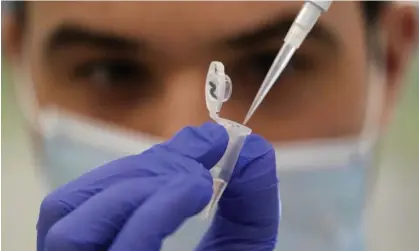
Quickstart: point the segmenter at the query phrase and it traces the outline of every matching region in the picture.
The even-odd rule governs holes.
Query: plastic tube
[[[205,210],[204,218],[208,218],[216,204],[217,204],[225,190],[230,179],[232,175],[237,162],[238,158],[247,136],[251,134],[252,130],[249,128],[239,123],[221,118],[216,122],[225,127],[229,136],[229,140],[226,151],[223,156],[214,168],[215,174],[213,174],[214,179],[213,182],[213,194],[209,204]]]

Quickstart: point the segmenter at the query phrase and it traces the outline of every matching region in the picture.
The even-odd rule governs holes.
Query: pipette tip
[[[257,96],[255,99],[252,104],[245,117],[243,124],[246,125],[249,121],[253,115],[257,108],[260,103],[260,98],[258,98],[259,95],[260,97],[259,92]]]
[[[246,115],[246,116],[244,120],[243,125],[246,125],[250,119],[252,115],[250,112]]]

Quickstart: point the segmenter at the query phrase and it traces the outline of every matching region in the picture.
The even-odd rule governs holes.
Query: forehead
[[[128,36],[145,38],[150,41],[159,41],[166,40],[183,42],[193,37],[195,43],[205,42],[247,30],[255,29],[267,22],[278,19],[282,16],[294,16],[304,3],[299,1],[251,2],[63,2],[53,2],[33,2],[30,9],[31,25],[36,28],[38,34],[47,34],[58,25],[65,23],[81,24],[85,27],[100,30],[109,31]],[[346,32],[354,35],[361,25],[360,10],[357,2],[335,2],[327,13],[320,20],[336,32]]]

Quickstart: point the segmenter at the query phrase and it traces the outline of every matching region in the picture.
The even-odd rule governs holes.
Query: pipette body
[[[247,123],[253,115],[256,110],[260,105],[270,90],[276,82],[288,64],[295,52],[301,45],[315,24],[322,13],[328,10],[332,2],[331,0],[327,1],[306,1],[293,23],[284,40],[284,44],[277,55],[260,88],[246,116],[243,124],[247,124]]]

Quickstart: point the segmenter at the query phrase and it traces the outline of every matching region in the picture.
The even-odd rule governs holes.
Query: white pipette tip
[[[216,205],[219,201],[227,185],[227,184],[224,180],[220,179],[216,178],[218,179],[214,179],[213,184],[213,194],[211,199],[204,211],[204,219],[208,219]]]
[[[244,120],[243,124],[246,125],[252,116],[253,114],[253,112],[249,111],[246,115],[245,119]]]
[[[246,125],[249,121],[257,109],[260,105],[262,101],[266,95],[260,91],[259,90],[251,106],[246,115],[244,120],[243,125]],[[266,82],[264,82],[261,87],[261,90],[264,90],[264,88],[262,87],[266,86]]]

